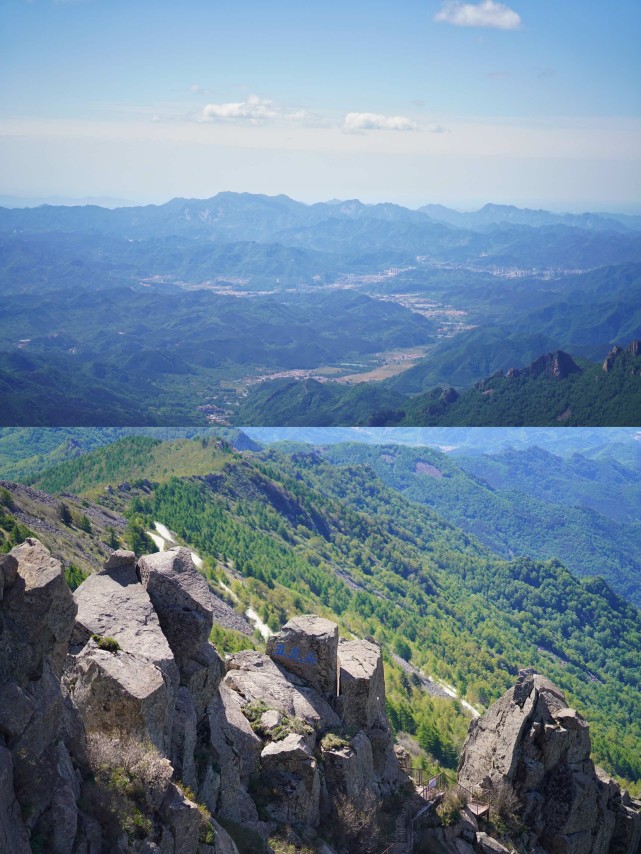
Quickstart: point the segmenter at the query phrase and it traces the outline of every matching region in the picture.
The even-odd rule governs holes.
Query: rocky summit
[[[429,793],[411,783],[401,765],[387,716],[381,648],[371,640],[341,640],[336,623],[312,614],[295,616],[267,641],[266,653],[248,649],[222,659],[209,640],[215,609],[206,579],[195,569],[189,549],[175,548],[137,559],[133,552],[118,550],[71,594],[60,565],[37,539],[29,538],[0,560],[0,854],[126,854],[230,854],[303,850],[326,854],[445,852],[460,854],[510,851],[503,843],[533,854],[639,854],[641,847],[641,805],[591,763],[589,726],[553,683],[531,671],[522,671],[517,684],[471,725],[461,758],[457,790],[471,800],[449,824],[434,807],[453,792]],[[508,833],[496,832],[504,815],[518,817]],[[392,826],[380,835],[383,812]],[[423,825],[414,832],[414,819],[423,816]],[[487,803],[496,818],[487,824]]]
[[[292,845],[317,839],[320,826],[350,821],[354,810],[374,810],[407,779],[399,764],[386,713],[381,649],[367,641],[339,642],[337,625],[311,614],[294,618],[271,640],[266,655],[253,651],[240,652],[223,661],[208,640],[214,616],[207,582],[194,567],[189,550],[178,548],[137,559],[132,552],[117,551],[71,594],[59,564],[36,539],[28,539],[0,561],[0,853],[27,854],[34,850],[67,854],[102,854],[106,852],[160,852],[166,854],[234,854],[239,851],[223,824],[239,827],[259,843],[277,828],[286,827]],[[367,850],[356,842],[351,850]]]
[[[612,780],[594,765],[590,757],[590,738],[588,724],[578,712],[569,707],[562,692],[546,678],[531,671],[522,671],[515,686],[489,708],[486,714],[472,722],[462,751],[459,768],[459,783],[483,801],[510,801],[519,812],[524,828],[524,849],[539,854],[634,854],[641,849],[641,803],[633,799]]]

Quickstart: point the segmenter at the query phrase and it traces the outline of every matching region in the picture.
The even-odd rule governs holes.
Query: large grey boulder
[[[336,713],[319,693],[293,674],[278,666],[276,662],[267,656],[255,651],[243,651],[230,657],[228,664],[228,671],[222,683],[242,697],[243,704],[259,701],[264,703],[268,708],[275,709],[288,716],[300,718],[318,730],[330,727],[340,726],[340,720]]]
[[[204,644],[208,642],[213,623],[209,589],[206,581],[193,564],[190,549],[180,547],[142,557],[138,563],[138,571],[142,585],[149,595],[165,635],[180,667]]]
[[[123,651],[111,652],[99,649],[91,640],[74,659],[72,665],[65,673],[65,686],[71,701],[83,720],[87,732],[123,732],[143,740],[148,739],[161,751],[167,753],[170,748],[170,736],[174,710],[173,699],[160,669],[145,658]]]
[[[14,548],[10,554],[19,564],[12,584],[4,592],[2,611],[4,623],[3,641],[0,647],[0,683],[13,681],[22,686],[40,678],[44,659],[49,659],[56,674],[61,671],[75,617],[76,608],[70,591],[66,583],[60,562],[52,557],[46,548],[36,538],[27,538],[24,543]]]
[[[511,854],[510,850],[488,835],[484,832],[481,831],[476,834],[476,850],[481,854]]]
[[[338,709],[346,725],[367,729],[387,723],[385,704],[385,685],[381,649],[375,644],[364,640],[342,641],[338,645],[339,689]]]
[[[192,697],[198,721],[204,717],[208,703],[213,699],[225,670],[224,663],[208,639],[213,625],[213,613],[209,588],[206,581],[195,567],[189,549],[175,548],[170,550],[142,557],[138,563],[137,570],[143,587],[148,594],[165,636],[173,653],[180,672],[180,683],[188,688]]]
[[[483,788],[491,794],[498,787],[509,787],[522,805],[522,815],[542,850],[561,854],[606,854],[617,851],[634,853],[641,837],[641,807],[628,798],[628,805],[616,782],[596,772],[590,757],[590,741],[588,725],[578,712],[569,708],[562,692],[548,680],[531,672],[523,671],[514,687],[489,708],[484,716],[471,722],[459,764],[459,782],[468,789]],[[623,846],[618,842],[617,833],[626,840]]]
[[[281,631],[269,638],[266,651],[268,655],[288,670],[302,677],[308,685],[312,687],[332,703],[338,691],[337,672],[338,628],[335,623],[315,615],[303,615],[294,618],[284,625]]]
[[[318,826],[320,811],[320,780],[317,763],[312,754],[309,739],[304,736],[291,733],[282,740],[269,743],[261,752],[261,765],[268,784],[271,788],[272,794],[267,810],[272,820],[292,825],[298,828],[314,828]]]
[[[133,552],[117,551],[110,556],[102,570],[86,578],[73,594],[78,609],[70,648],[83,647],[93,635],[115,638],[122,650],[145,658],[157,666],[165,675],[168,683],[174,690],[178,687],[179,675],[172,651],[164,634],[148,593],[140,583],[136,574],[135,556]]]
[[[348,744],[322,750],[322,761],[325,780],[328,789],[331,793],[340,792],[346,795],[348,799],[358,806],[366,799],[368,794],[375,794],[375,778],[373,762],[372,746],[364,732],[359,732]]]

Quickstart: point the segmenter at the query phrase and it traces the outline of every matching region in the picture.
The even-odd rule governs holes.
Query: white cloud
[[[382,130],[411,131],[420,129],[418,123],[411,119],[403,116],[386,116],[381,114],[352,112],[345,115],[343,126],[343,130],[347,132],[360,132],[366,130]]]
[[[518,13],[506,6],[493,0],[483,0],[479,3],[464,3],[457,0],[446,0],[442,8],[435,16],[434,21],[444,22],[463,27],[479,27],[494,28],[506,30],[515,30],[521,27],[521,19]]]
[[[289,110],[268,99],[263,99],[255,95],[250,95],[243,101],[218,104],[209,104],[204,107],[199,116],[200,121],[227,121],[231,122],[238,121],[253,124],[259,124],[280,119],[293,122],[302,122],[309,116],[305,110]]]

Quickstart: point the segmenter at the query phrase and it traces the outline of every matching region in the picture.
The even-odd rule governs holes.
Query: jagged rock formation
[[[608,353],[603,363],[602,369],[606,373],[610,373],[616,364],[620,362],[625,361],[627,357],[635,359],[641,356],[641,340],[634,340],[624,348],[615,345]]]
[[[340,826],[345,798],[356,808],[376,805],[406,779],[398,764],[385,711],[385,691],[380,648],[366,641],[339,642],[336,624],[311,615],[294,618],[270,642],[270,656],[251,651],[235,654],[225,664],[208,640],[214,617],[208,585],[193,565],[189,550],[177,548],[136,560],[133,552],[117,551],[71,595],[60,566],[37,540],[29,539],[0,562],[0,853],[29,854],[32,844],[57,854],[102,854],[106,852],[156,852],[170,854],[237,854],[237,847],[218,820],[236,822],[264,837],[285,824],[293,840],[314,839],[325,821]]]
[[[510,368],[505,375],[509,378],[521,376],[537,377],[544,375],[552,379],[561,380],[574,373],[580,373],[581,369],[569,354],[563,351],[558,350],[553,353],[548,353],[535,360],[532,364],[525,368],[520,369],[516,368]]]
[[[523,819],[530,832],[527,850],[545,854],[638,854],[641,844],[641,803],[633,800],[612,780],[594,766],[590,758],[590,740],[588,724],[577,711],[569,708],[562,692],[547,679],[530,671],[522,671],[516,685],[494,704],[482,717],[472,721],[460,760],[459,783],[473,791],[479,787],[489,794],[507,785],[520,801]]]

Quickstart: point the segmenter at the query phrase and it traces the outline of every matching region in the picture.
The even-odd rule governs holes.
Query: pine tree
[[[71,512],[68,507],[64,502],[60,502],[58,506],[58,516],[60,520],[63,524],[67,526],[71,526],[72,522],[72,516]]]
[[[105,529],[108,536],[107,544],[111,549],[116,550],[120,547],[120,543],[117,537],[115,530],[112,526],[109,526]]]
[[[78,523],[78,527],[83,531],[89,534],[93,533],[90,521],[87,515],[83,514],[80,518]]]

